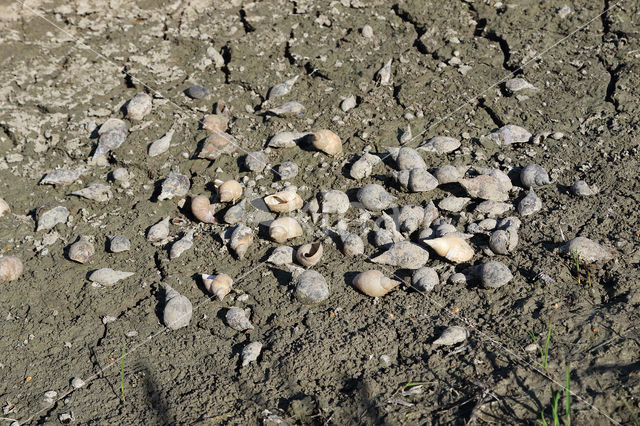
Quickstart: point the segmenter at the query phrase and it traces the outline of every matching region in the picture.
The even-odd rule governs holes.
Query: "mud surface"
[[[573,424],[629,424],[638,412],[639,223],[640,5],[633,1],[573,1],[567,16],[558,13],[564,2],[422,1],[179,1],[0,1],[0,194],[13,211],[0,219],[0,249],[23,259],[26,270],[18,280],[0,284],[0,397],[5,417],[32,424],[55,424],[62,413],[71,413],[78,424],[259,424],[270,414],[296,424],[463,424],[474,417],[479,423],[520,424],[551,416],[551,388],[558,390],[570,368]],[[179,199],[156,200],[161,182],[173,168],[190,177],[190,195],[215,193],[212,180],[248,177],[247,197],[251,200],[284,186],[272,170],[252,174],[242,166],[243,151],[260,150],[277,131],[330,128],[341,136],[346,154],[338,161],[300,147],[268,152],[269,166],[295,160],[301,171],[292,181],[306,202],[324,188],[353,192],[366,183],[384,183],[400,204],[424,204],[462,191],[453,187],[414,195],[399,191],[389,176],[394,163],[386,161],[361,183],[348,177],[349,165],[368,144],[378,154],[395,145],[408,123],[416,136],[408,145],[415,147],[429,136],[448,135],[462,139],[462,148],[448,155],[424,154],[428,167],[462,163],[514,172],[532,162],[548,169],[553,182],[537,190],[544,208],[523,220],[517,252],[497,258],[509,265],[515,279],[501,289],[487,290],[474,283],[442,283],[426,296],[405,285],[374,301],[349,285],[354,275],[373,266],[367,259],[380,251],[366,243],[364,257],[346,260],[322,226],[333,226],[340,217],[326,214],[316,225],[303,213],[306,233],[291,245],[323,239],[324,261],[315,268],[329,281],[331,296],[319,306],[305,306],[294,300],[289,270],[263,263],[276,244],[266,239],[264,223],[274,216],[249,208],[256,239],[243,261],[235,258],[219,236],[226,226],[199,224]],[[109,118],[124,118],[123,105],[140,91],[153,95],[153,110],[141,123],[129,123],[129,139],[102,162],[91,161],[99,126]],[[212,161],[196,158],[198,144],[208,134],[197,123],[220,98],[233,109],[229,132],[243,147],[237,154]],[[584,265],[579,283],[574,262],[557,251],[562,241],[581,235],[615,248],[617,256],[605,265]],[[162,323],[163,283],[168,283],[194,303],[190,326],[169,332]],[[149,226],[169,215],[171,240],[195,227],[197,236],[193,248],[170,262],[167,244],[156,246],[144,239]],[[535,134],[561,132],[564,136],[505,148],[479,139],[504,124],[518,124]],[[236,279],[234,291],[222,301],[210,300],[197,275],[224,271]],[[72,218],[49,231],[36,231],[36,209],[57,205],[68,207]],[[96,254],[84,266],[67,259],[68,246],[81,235],[94,235]],[[102,266],[136,273],[110,288],[93,286],[86,275]],[[231,306],[249,307],[255,330],[242,334],[225,325],[224,314]],[[84,169],[82,178],[69,186],[38,185],[43,175],[56,167]],[[462,325],[471,332],[469,339],[455,348],[431,345],[448,325]],[[68,194],[92,183],[108,184],[115,194],[105,205]],[[543,372],[540,355],[523,349],[531,343],[526,327],[542,342],[551,326],[548,375]],[[287,100],[297,100],[308,108],[303,116],[280,118],[264,113]],[[539,89],[509,97],[502,82],[513,74],[524,78]],[[169,152],[150,159],[146,147],[171,129],[175,131]],[[268,88],[296,75],[301,76],[286,97],[267,100]],[[257,362],[241,367],[241,350],[251,340],[265,345]],[[578,178],[601,188],[595,197],[575,197],[569,189]],[[109,253],[107,239],[116,234],[131,239],[131,252]],[[198,101],[182,94],[193,83],[213,89],[211,95]],[[476,235],[474,264],[488,261],[486,237]],[[392,58],[390,85],[376,85],[375,73]],[[110,172],[123,166],[133,175],[127,188],[111,179]],[[429,264],[448,277],[454,267],[433,254]],[[358,232],[360,211],[353,206],[346,215],[352,232]],[[356,95],[357,107],[345,113],[338,105],[348,95]],[[206,51],[213,46],[225,62],[217,67]],[[73,377],[83,378],[87,385],[75,391],[69,384]],[[43,402],[45,391],[57,391],[52,403]],[[121,357],[125,341],[127,354],[121,382]],[[367,24],[374,30],[370,39],[360,30]],[[452,213],[453,224],[464,230],[458,216]]]

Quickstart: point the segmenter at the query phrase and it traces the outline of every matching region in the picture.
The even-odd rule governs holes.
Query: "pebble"
[[[297,75],[285,81],[277,84],[272,87],[269,91],[268,95],[268,99],[279,97],[286,95],[290,92],[293,86],[299,78],[299,75]]]
[[[267,111],[273,114],[284,117],[293,116],[299,116],[303,115],[306,109],[302,104],[296,101],[289,101],[277,107],[273,108]]]
[[[249,153],[245,156],[244,163],[247,169],[253,172],[262,172],[266,168],[267,164],[267,158],[266,154],[262,151],[255,151]]]
[[[51,209],[47,210],[40,214],[38,214],[38,218],[37,227],[36,231],[47,230],[54,228],[57,224],[66,222],[69,216],[69,212],[67,208],[63,206],[58,206]]]
[[[98,131],[99,137],[99,141],[93,156],[94,160],[118,148],[126,141],[128,134],[128,130],[126,124],[123,120],[111,118],[104,122]]]
[[[468,169],[468,166],[461,166],[445,165],[438,168],[433,172],[433,176],[437,179],[439,184],[455,183],[462,179]]]
[[[482,214],[486,214],[489,216],[500,216],[509,210],[513,209],[513,205],[508,203],[498,201],[490,200],[481,202],[476,208],[475,211]]]
[[[44,394],[44,402],[47,404],[52,404],[54,403],[57,396],[57,392],[53,390],[49,390],[51,391],[46,391]]]
[[[170,217],[168,216],[161,220],[149,228],[146,238],[148,241],[161,240],[168,237],[169,231],[169,223]]]
[[[75,417],[72,411],[67,413],[62,413],[58,415],[58,417],[59,421],[63,424],[67,424],[72,422],[75,421]]]
[[[563,5],[562,7],[557,10],[557,15],[562,19],[566,18],[566,17],[572,13],[571,8],[567,5]]]
[[[391,66],[393,59],[389,59],[382,68],[377,71],[375,77],[376,81],[382,86],[388,85],[390,84],[391,70]]]
[[[252,362],[255,362],[259,356],[261,352],[263,344],[260,342],[251,342],[244,347],[241,354],[242,360],[242,365],[243,367],[247,365]]]
[[[410,170],[394,171],[392,174],[394,178],[403,189],[412,192],[426,192],[435,189],[440,182],[424,168],[415,168]]]
[[[371,175],[374,166],[382,161],[379,157],[368,152],[364,152],[360,158],[351,165],[350,171],[350,175],[353,179],[360,180],[365,178]]]
[[[290,148],[297,146],[296,140],[297,141],[307,136],[307,133],[284,131],[278,133],[269,139],[268,147],[279,148]]]
[[[389,153],[390,157],[395,161],[398,170],[425,169],[427,168],[425,161],[417,150],[409,147],[385,147]]]
[[[448,279],[449,283],[453,285],[463,285],[467,283],[467,277],[462,273],[458,272],[451,275]]]
[[[451,326],[444,330],[440,337],[433,342],[433,345],[443,345],[450,346],[465,341],[469,336],[469,332],[465,328],[457,326]]]
[[[352,109],[356,106],[356,98],[354,95],[350,95],[341,102],[340,107],[341,108],[343,112],[347,112]]]
[[[207,97],[211,92],[211,90],[202,86],[196,84],[191,86],[184,91],[185,95],[193,99],[202,99]]]
[[[110,237],[109,244],[109,248],[112,253],[117,253],[126,251],[130,250],[131,245],[129,239],[124,236],[119,235],[117,236]]]
[[[112,173],[112,178],[117,181],[124,182],[128,181],[131,177],[130,174],[126,168],[117,168],[119,169],[115,169]]]
[[[572,191],[574,195],[579,196],[591,196],[597,194],[599,191],[598,187],[594,185],[590,186],[583,180],[577,180],[572,186]]]
[[[408,241],[399,241],[391,246],[389,249],[380,255],[371,259],[372,262],[396,267],[406,269],[418,269],[424,266],[429,259],[429,252],[421,247]]]
[[[372,38],[374,34],[373,35],[373,30],[371,26],[367,25],[364,25],[361,29],[361,33],[363,37],[368,38]]]
[[[349,208],[350,204],[347,194],[339,190],[329,190],[331,191],[321,192],[320,196],[321,200],[321,212],[327,214],[345,214]]]
[[[504,263],[497,261],[490,261],[479,266],[479,277],[482,284],[485,288],[498,288],[504,286],[514,278],[509,268]]]
[[[83,387],[85,384],[85,382],[80,378],[76,377],[71,380],[71,385],[74,389],[78,389]]]
[[[511,94],[525,90],[537,90],[537,88],[522,78],[516,77],[518,78],[513,78],[506,81],[505,86],[506,91]]]
[[[490,175],[484,174],[473,178],[459,180],[460,183],[471,197],[485,200],[500,201],[506,201],[509,197],[507,190],[505,190],[505,185],[497,178]]]
[[[317,304],[322,302],[329,297],[329,287],[324,277],[318,272],[311,270],[306,270],[297,277],[296,282],[295,296],[298,301],[304,304]]]
[[[11,211],[10,207],[6,201],[4,199],[0,198],[0,217],[4,216],[7,214],[11,213]]]
[[[280,179],[285,180],[291,179],[297,176],[299,171],[298,165],[295,162],[287,161],[280,164],[278,168],[278,172]]]
[[[518,211],[521,216],[527,216],[535,213],[542,209],[542,202],[536,194],[533,189],[530,189],[528,194],[522,199],[518,205]]]
[[[510,145],[514,143],[525,143],[530,141],[532,134],[525,129],[519,126],[513,125],[506,125],[486,136],[490,140],[494,141],[496,143],[501,146],[505,146]]]

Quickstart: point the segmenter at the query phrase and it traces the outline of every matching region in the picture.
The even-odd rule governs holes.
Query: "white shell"
[[[418,151],[409,147],[385,147],[396,164],[397,170],[409,170],[417,168],[422,169],[426,169],[427,166],[424,160]]]
[[[521,170],[520,174],[520,178],[521,182],[525,188],[529,188],[546,185],[550,183],[550,179],[548,174],[546,170],[542,167],[536,164],[529,164]]]
[[[316,265],[320,260],[322,256],[323,252],[323,245],[319,242],[313,242],[315,243],[310,243],[300,246],[296,252],[296,260],[302,265],[306,267],[310,267]]]
[[[171,130],[162,137],[158,139],[150,144],[148,150],[148,154],[151,158],[161,154],[165,153],[169,149],[171,141],[174,132],[175,131]]]
[[[227,312],[225,316],[226,321],[229,326],[237,331],[241,332],[247,330],[254,329],[254,327],[250,321],[248,317],[250,313],[250,309],[243,310],[243,309],[236,307],[231,307]]]
[[[473,257],[474,252],[470,245],[462,238],[455,233],[451,233],[439,238],[437,238],[423,241],[428,245],[439,255],[455,263],[460,263],[469,261]]]
[[[508,227],[503,229],[498,229],[493,232],[490,237],[489,244],[490,249],[495,253],[505,255],[514,251],[518,243],[519,239],[516,227]]]
[[[414,271],[412,278],[412,286],[417,289],[421,291],[428,292],[433,290],[439,283],[439,278],[438,274],[436,270],[430,267],[423,267]]]
[[[591,263],[606,262],[610,260],[616,255],[614,250],[599,244],[585,237],[577,237],[570,240],[560,248],[564,253],[570,256],[577,254],[580,261],[590,264]]]
[[[465,328],[457,326],[451,326],[444,330],[440,337],[433,342],[433,345],[444,345],[449,346],[457,344],[462,342],[469,337],[469,332]]]
[[[508,192],[504,190],[503,182],[501,182],[495,177],[483,174],[473,178],[461,179],[458,181],[465,189],[469,195],[473,198],[496,201],[506,201],[509,197]]]
[[[279,243],[283,243],[289,239],[295,238],[303,234],[302,228],[295,218],[291,217],[284,217],[273,220],[269,227],[269,234],[270,238]]]
[[[222,183],[218,186],[219,198],[221,202],[229,202],[234,203],[243,195],[243,190],[242,186],[238,181],[234,180],[229,180]]]
[[[365,152],[358,160],[353,163],[350,169],[350,175],[353,179],[360,180],[367,177],[371,175],[373,167],[381,161],[380,157],[374,155],[367,152]]]
[[[268,95],[268,99],[283,96],[289,93],[299,77],[299,75],[297,75],[285,81],[277,84],[272,87],[269,91]]]
[[[349,208],[350,204],[347,194],[341,191],[337,190],[329,190],[331,191],[321,192],[321,203],[322,213],[329,214],[335,213],[340,214],[345,214]]]
[[[192,318],[193,308],[191,303],[187,297],[180,294],[168,285],[165,284],[165,304],[163,312],[163,323],[170,329],[175,330],[187,326]]]
[[[89,186],[80,190],[72,192],[71,195],[76,195],[88,199],[99,202],[107,202],[114,196],[109,186],[102,184],[97,183]]]
[[[97,270],[96,270],[89,275],[88,279],[93,282],[106,286],[113,286],[117,282],[121,280],[125,279],[135,274],[131,272],[120,271],[109,268],[102,268]]]
[[[238,144],[236,140],[230,135],[226,133],[218,131],[213,131],[204,141],[201,149],[198,154],[198,158],[214,160],[225,154],[230,154],[236,151]]]
[[[345,231],[341,231],[339,234],[341,239],[342,245],[342,250],[345,256],[352,257],[359,256],[364,253],[364,243],[362,239],[359,235]]]
[[[96,252],[89,236],[81,236],[78,240],[69,247],[69,251],[68,255],[70,259],[83,264]]]
[[[501,146],[506,146],[515,143],[525,143],[530,141],[532,134],[525,129],[519,126],[513,125],[507,125],[498,129],[494,132],[486,136],[490,140],[494,141],[496,143]]]
[[[21,260],[17,257],[13,256],[5,256],[0,258],[0,282],[12,281],[18,278],[22,274],[23,270],[23,264]]]
[[[192,198],[191,201],[191,210],[193,215],[200,221],[206,223],[215,223],[217,222],[214,216],[214,205],[210,204],[209,198],[203,195],[199,195]]]
[[[236,254],[239,259],[243,259],[243,258],[253,241],[253,231],[248,227],[244,225],[238,225],[235,229],[231,235],[229,246]]]
[[[383,273],[377,270],[370,270],[359,273],[353,280],[351,284],[365,294],[372,297],[380,297],[386,294],[401,283],[398,281],[385,277]]]
[[[230,292],[233,285],[233,281],[231,277],[226,274],[222,273],[216,275],[202,274],[201,277],[204,285],[208,292],[213,295],[217,297],[220,301]]]
[[[372,262],[382,264],[393,266],[406,269],[417,269],[423,267],[429,259],[429,253],[421,247],[413,243],[406,241],[401,241],[394,244],[387,251],[376,257],[371,259]]]
[[[303,201],[294,189],[286,189],[288,190],[281,191],[272,195],[265,196],[264,201],[268,208],[274,212],[288,212],[302,208]]]
[[[313,133],[311,136],[312,145],[318,150],[323,152],[330,156],[334,157],[340,155],[342,152],[342,143],[340,137],[332,131],[327,129],[323,129]]]
[[[260,342],[251,342],[244,347],[241,354],[242,362],[242,367],[246,366],[250,363],[256,361],[260,354],[263,344]]]
[[[111,118],[106,121],[102,125],[98,131],[99,137],[99,141],[93,156],[94,159],[104,155],[111,151],[116,149],[122,145],[128,136],[128,132],[126,124],[123,120]]]
[[[410,170],[393,171],[392,174],[394,178],[403,189],[412,192],[424,192],[434,190],[440,182],[424,168],[415,168]]]
[[[182,253],[189,249],[193,246],[193,242],[194,230],[190,230],[179,240],[173,243],[170,250],[170,259],[174,259],[179,257]]]
[[[149,241],[158,240],[163,239],[167,237],[169,233],[169,223],[170,217],[168,216],[161,220],[149,228],[146,238]]]
[[[417,230],[420,226],[424,219],[424,215],[425,211],[421,206],[408,205],[402,207],[399,214],[397,218],[398,225],[400,232],[407,236]]]
[[[445,154],[454,151],[459,148],[461,144],[460,140],[452,137],[442,136],[438,136],[431,138],[424,143],[420,145],[417,149],[435,153],[440,154]]]

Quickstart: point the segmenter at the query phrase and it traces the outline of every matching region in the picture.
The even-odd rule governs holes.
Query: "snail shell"
[[[304,266],[309,267],[316,265],[320,260],[322,256],[323,252],[323,245],[319,242],[313,242],[315,243],[310,243],[300,246],[296,252],[296,259],[300,264]]]
[[[273,114],[284,117],[287,116],[299,116],[303,115],[306,109],[302,104],[296,101],[289,101],[277,107],[273,108],[267,111]]]
[[[193,242],[194,230],[191,230],[185,234],[181,239],[173,243],[170,250],[170,259],[174,259],[179,257],[182,253],[189,249],[193,246]]]
[[[400,281],[396,281],[389,278],[385,277],[383,273],[377,270],[368,270],[358,274],[352,281],[352,285],[368,296],[375,297],[379,297],[384,295],[400,284]]]
[[[244,225],[238,225],[235,229],[231,235],[229,246],[234,251],[239,259],[243,259],[243,258],[253,241],[253,234],[252,230],[248,227]]]
[[[104,122],[98,131],[99,137],[99,141],[93,156],[94,159],[101,156],[105,155],[109,152],[118,148],[124,143],[128,135],[126,124],[123,120],[111,118]]]
[[[126,107],[127,111],[127,116],[130,120],[135,121],[141,121],[146,115],[150,113],[152,106],[152,97],[145,93],[140,93],[130,100]]]
[[[274,148],[291,148],[297,146],[296,141],[306,136],[308,133],[294,132],[284,131],[278,133],[271,137],[267,145]]]
[[[209,114],[204,117],[202,121],[202,128],[211,132],[218,132],[222,133],[226,132],[228,124],[228,117],[222,114]]]
[[[67,169],[62,169],[58,168],[46,174],[39,183],[41,185],[45,184],[56,185],[66,185],[70,184],[74,182],[83,174],[83,170]]]
[[[439,283],[439,278],[438,274],[435,269],[428,267],[423,267],[416,270],[415,271],[412,276],[412,286],[422,291],[427,292],[432,291]]]
[[[168,199],[172,199],[174,197],[180,197],[186,195],[190,187],[190,182],[188,177],[175,171],[171,171],[168,176],[164,180],[161,187],[161,192],[158,197],[159,201]]]
[[[362,239],[359,235],[345,231],[340,232],[340,236],[342,243],[342,250],[345,255],[349,257],[353,257],[361,255],[364,253],[364,243]]]
[[[109,186],[102,184],[97,183],[89,186],[80,190],[75,191],[70,194],[98,202],[107,202],[114,196]]]
[[[131,243],[130,243],[129,239],[124,236],[115,236],[111,237],[110,236],[109,249],[112,253],[117,253],[130,250]]]
[[[23,272],[23,265],[22,261],[18,257],[13,256],[0,257],[0,282],[4,282],[16,280]]]
[[[187,326],[192,318],[193,308],[191,303],[187,297],[180,294],[168,285],[165,285],[165,304],[163,312],[163,323],[170,329],[175,330]]]
[[[504,229],[499,229],[493,232],[490,237],[489,244],[490,249],[495,253],[504,255],[508,254],[514,250],[518,243],[519,239],[516,227],[508,227]]]
[[[294,189],[286,189],[288,190],[281,191],[272,195],[265,196],[264,201],[269,209],[274,212],[287,212],[299,209],[303,206],[303,200]]]
[[[459,148],[461,144],[460,140],[452,137],[442,136],[438,136],[431,138],[416,149],[439,154],[445,154],[454,151]]]
[[[295,238],[303,234],[302,228],[295,218],[291,217],[284,217],[273,220],[269,227],[269,234],[270,238],[279,243],[283,243],[289,239]]]
[[[320,303],[327,299],[329,295],[329,288],[324,277],[318,272],[311,270],[306,270],[295,278],[296,284],[295,296],[298,301],[305,304],[315,304]]]
[[[513,205],[503,202],[488,200],[482,202],[477,206],[475,210],[476,212],[488,215],[490,217],[499,216],[511,209],[513,209]]]
[[[193,215],[200,221],[206,223],[215,223],[217,222],[214,215],[213,205],[209,203],[209,198],[203,195],[199,195],[192,198],[191,203],[191,210]]]
[[[388,208],[397,198],[389,194],[380,184],[368,184],[358,190],[357,197],[360,202],[366,210],[379,211]]]
[[[470,198],[462,197],[448,196],[440,201],[438,205],[438,209],[453,212],[458,212],[463,209],[466,204],[470,201]]]
[[[193,99],[201,99],[205,98],[211,93],[211,89],[209,89],[200,85],[196,84],[194,84],[188,88],[184,91],[185,95]]]
[[[423,192],[430,191],[436,188],[439,184],[438,180],[425,169],[423,168],[413,168],[415,169],[396,171],[392,172],[393,177],[403,189],[412,192]]]
[[[525,129],[519,126],[513,125],[506,125],[486,136],[489,140],[493,141],[499,145],[504,146],[510,145],[514,143],[525,143],[530,141],[532,134]]]
[[[398,170],[410,170],[415,168],[426,169],[427,166],[424,160],[418,151],[409,147],[385,147],[396,164]]]
[[[235,180],[229,180],[218,186],[220,202],[230,202],[235,203],[242,195],[243,189],[241,184]]]
[[[148,149],[148,156],[153,157],[159,155],[165,152],[169,149],[171,141],[174,132],[175,131],[171,130],[162,137],[151,143]]]
[[[321,193],[322,203],[321,202],[322,209],[322,213],[327,213],[329,214],[334,213],[341,214],[345,214],[350,206],[349,199],[346,193],[338,190],[331,190],[326,192]]]
[[[40,209],[37,213],[38,218],[37,227],[37,231],[44,230],[48,230],[54,228],[57,224],[66,222],[69,216],[69,212],[67,208],[63,206],[58,206],[48,210]]]
[[[470,245],[461,237],[455,233],[451,233],[439,238],[437,238],[423,241],[428,245],[439,255],[455,263],[460,263],[469,261],[474,256],[474,251]]]
[[[465,328],[457,326],[451,326],[444,330],[440,337],[433,342],[433,345],[444,345],[449,346],[457,344],[462,342],[469,337],[469,332]]]
[[[429,228],[434,221],[439,217],[439,212],[433,201],[430,201],[424,209],[424,214],[421,226],[424,229]]]
[[[224,222],[228,224],[236,224],[242,220],[246,212],[245,207],[246,203],[246,199],[239,203],[229,208],[224,215]]]
[[[249,170],[253,172],[262,172],[267,165],[267,157],[265,153],[261,151],[256,151],[246,154],[244,161],[245,167]]]
[[[214,160],[224,154],[230,154],[236,151],[238,144],[232,136],[226,133],[218,131],[213,131],[204,141],[202,148],[198,154],[198,158]]]
[[[421,206],[408,205],[402,207],[399,214],[397,219],[398,223],[398,227],[401,232],[406,235],[409,235],[419,228],[424,219],[424,215],[425,211]]]
[[[521,216],[527,216],[533,214],[542,209],[542,202],[533,189],[532,187],[526,196],[522,199],[518,205],[518,211]]]
[[[225,296],[230,292],[233,284],[233,280],[229,275],[222,273],[221,274],[215,275],[202,274],[201,276],[204,285],[208,292],[218,298],[221,302]]]
[[[445,165],[436,169],[433,174],[441,185],[444,184],[457,182],[462,179],[469,168],[468,166],[461,166]]]
[[[115,270],[111,268],[102,268],[92,272],[89,276],[88,279],[93,282],[106,286],[113,286],[117,282],[127,278],[135,274],[132,272],[128,272]]]
[[[542,167],[536,164],[529,164],[521,170],[520,177],[521,182],[525,188],[529,188],[546,185],[550,183],[550,179],[548,174],[546,170]]]
[[[503,183],[499,181],[496,177],[488,175],[481,175],[476,177],[467,179],[460,179],[459,182],[465,189],[472,198],[477,198],[486,200],[501,201],[506,201],[509,197],[507,191],[504,190]]]
[[[313,133],[311,137],[312,144],[316,149],[325,153],[330,156],[334,157],[342,153],[342,143],[339,136],[330,130],[324,129]]]
[[[247,330],[255,329],[251,323],[248,317],[250,314],[250,309],[243,310],[243,309],[236,307],[231,307],[227,312],[225,316],[226,321],[229,326],[234,329],[241,332]]]
[[[350,176],[354,179],[358,180],[362,179],[371,175],[373,167],[381,161],[379,157],[369,153],[370,152],[364,152],[362,156],[356,161],[352,165],[350,171]]]
[[[576,180],[572,186],[571,189],[574,195],[581,196],[589,196],[597,194],[599,191],[598,187],[594,185],[589,186],[584,180]]]
[[[260,355],[263,344],[260,342],[251,342],[244,347],[241,354],[242,362],[243,367],[247,365],[252,362],[256,361]]]
[[[479,266],[478,274],[483,286],[486,288],[499,288],[506,284],[514,278],[509,268],[504,263],[497,261],[489,261]]]
[[[612,259],[615,255],[615,251],[607,247],[601,245],[585,237],[577,237],[570,240],[560,248],[564,253],[570,256],[577,254],[580,261],[587,263],[591,263],[606,262]]]
[[[371,259],[372,262],[408,269],[417,269],[423,267],[429,258],[429,253],[421,247],[413,243],[406,241],[401,241],[394,244],[386,251],[380,255]]]
[[[4,199],[0,198],[0,217],[1,217],[11,212],[11,210],[8,204]]]
[[[70,246],[68,255],[70,259],[82,264],[83,264],[96,252],[89,236],[81,236],[78,240]]]
[[[269,91],[268,95],[268,99],[276,97],[284,96],[290,92],[293,86],[299,77],[299,75],[297,75],[279,84],[274,85]]]
[[[170,217],[166,217],[149,228],[146,238],[149,241],[158,240],[163,239],[168,237],[169,231],[169,223]]]

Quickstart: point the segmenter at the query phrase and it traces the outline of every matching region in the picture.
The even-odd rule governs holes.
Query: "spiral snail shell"
[[[384,295],[400,284],[400,281],[396,281],[389,278],[385,277],[383,273],[377,270],[368,270],[358,274],[353,280],[352,284],[362,292],[367,295],[373,297],[379,297]]]
[[[302,228],[295,218],[289,217],[284,217],[274,220],[269,227],[269,234],[270,238],[279,243],[283,243],[289,239],[295,238],[303,234]]]

